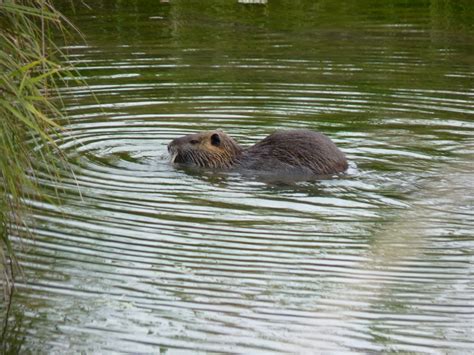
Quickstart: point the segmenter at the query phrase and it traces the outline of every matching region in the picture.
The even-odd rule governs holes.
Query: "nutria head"
[[[224,132],[220,130],[207,131],[189,135],[174,139],[167,147],[171,157],[171,162],[178,163],[207,168],[229,168],[236,163],[241,154],[243,149],[229,136]]]

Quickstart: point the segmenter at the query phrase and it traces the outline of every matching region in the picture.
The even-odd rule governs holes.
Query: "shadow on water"
[[[21,318],[16,328],[10,328],[8,346],[15,352],[149,352],[181,350],[243,353],[266,352],[470,352],[473,348],[473,190],[474,132],[473,115],[474,11],[470,1],[348,1],[270,0],[264,5],[220,0],[198,1],[173,0],[169,2],[100,0],[71,12],[65,4],[64,9],[88,39],[65,47],[90,87],[71,84],[61,90],[71,119],[67,126],[69,134],[61,144],[69,158],[74,177],[65,169],[61,186],[44,186],[64,191],[61,210],[45,201],[28,201],[33,210],[35,241],[24,241],[29,252],[20,252],[26,279],[19,282],[12,314]],[[283,184],[231,172],[196,171],[172,166],[167,159],[166,146],[172,139],[189,133],[221,127],[244,145],[252,145],[275,130],[305,128],[326,133],[355,165],[347,174],[336,178]]]

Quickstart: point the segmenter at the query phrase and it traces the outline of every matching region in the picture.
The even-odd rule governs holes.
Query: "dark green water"
[[[474,7],[471,1],[365,1],[269,0],[267,5],[244,5],[232,0],[158,2],[150,1],[90,1],[91,11],[77,4],[76,11],[64,10],[85,34],[87,42],[74,41],[67,49],[90,88],[74,85],[62,90],[71,119],[64,147],[82,195],[69,171],[64,171],[64,204],[61,210],[44,202],[31,201],[37,226],[30,250],[22,255],[26,281],[19,283],[13,310],[16,328],[9,331],[10,345],[32,353],[156,353],[160,352],[311,353],[377,352],[474,353]],[[198,173],[180,170],[168,164],[166,146],[172,138],[200,130],[222,128],[243,144],[252,144],[279,128],[306,128],[324,132],[333,139],[352,161],[348,174],[342,178],[277,186],[235,174]]]

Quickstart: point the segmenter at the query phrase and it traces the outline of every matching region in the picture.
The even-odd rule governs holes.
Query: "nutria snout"
[[[275,171],[298,172],[315,175],[324,175],[344,172],[348,166],[347,160],[344,154],[328,137],[321,133],[308,130],[299,130],[277,131],[254,145],[246,148],[242,147],[231,137],[221,130],[214,130],[184,136],[173,140],[168,146],[171,162],[206,168],[225,169],[239,168],[244,169],[270,172]]]

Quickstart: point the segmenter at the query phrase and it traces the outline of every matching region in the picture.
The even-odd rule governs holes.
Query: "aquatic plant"
[[[3,291],[5,319],[8,318],[9,305],[14,285],[15,275],[19,270],[13,247],[12,240],[32,236],[29,232],[28,203],[34,195],[36,199],[56,198],[49,197],[41,187],[40,180],[47,179],[54,184],[54,180],[59,178],[59,166],[64,163],[57,143],[63,134],[60,123],[65,117],[61,111],[62,105],[57,84],[70,75],[70,71],[61,65],[59,60],[63,55],[53,40],[58,34],[66,35],[66,29],[72,26],[53,6],[49,0],[0,0],[0,269]]]

